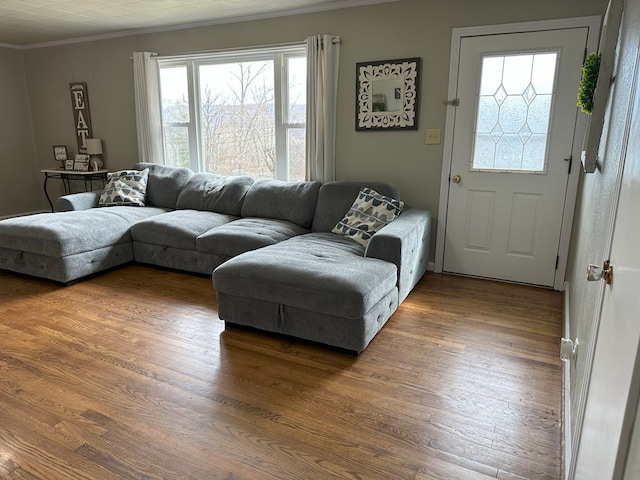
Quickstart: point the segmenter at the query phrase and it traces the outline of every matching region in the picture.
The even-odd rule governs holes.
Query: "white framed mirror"
[[[421,63],[421,57],[403,59],[356,63],[356,131],[370,131],[384,129],[401,129],[416,130],[418,126],[419,79]]]

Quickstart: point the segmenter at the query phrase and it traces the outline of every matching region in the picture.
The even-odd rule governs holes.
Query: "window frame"
[[[200,66],[256,61],[273,61],[274,84],[274,125],[276,162],[274,179],[289,180],[289,133],[294,130],[304,128],[306,133],[306,123],[291,122],[289,116],[290,112],[289,60],[297,58],[307,58],[307,49],[304,43],[283,46],[255,48],[199,54],[162,57],[158,59],[158,67],[159,97],[161,116],[163,150],[165,154],[165,165],[167,161],[166,135],[164,130],[168,127],[187,128],[189,152],[189,167],[196,172],[206,172],[203,154],[203,135],[200,117]],[[189,122],[165,122],[162,105],[162,83],[161,72],[163,68],[186,67],[189,108]]]

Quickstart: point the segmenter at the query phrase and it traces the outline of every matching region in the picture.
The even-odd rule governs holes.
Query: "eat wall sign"
[[[88,99],[87,84],[83,82],[70,83],[70,89],[74,120],[78,149],[78,153],[86,153],[86,138],[92,138],[92,131]]]

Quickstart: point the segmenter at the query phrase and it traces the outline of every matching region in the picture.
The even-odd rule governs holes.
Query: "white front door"
[[[570,163],[577,117],[576,96],[588,33],[588,27],[546,31],[466,37],[460,43],[457,97],[460,103],[455,112],[450,180],[444,248],[443,271],[546,286],[554,286]],[[573,168],[579,168],[579,160],[575,158]]]

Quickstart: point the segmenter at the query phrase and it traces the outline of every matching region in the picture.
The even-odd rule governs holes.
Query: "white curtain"
[[[152,56],[156,54],[148,52],[133,52],[135,106],[139,161],[164,164],[159,85],[157,61]]]
[[[323,183],[335,180],[335,150],[337,94],[340,42],[340,37],[329,35],[316,35],[307,38],[307,149],[306,153],[307,161],[307,175],[309,180],[317,180]]]

